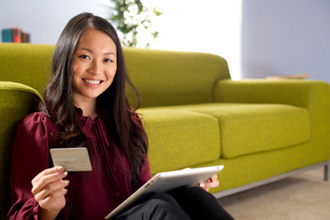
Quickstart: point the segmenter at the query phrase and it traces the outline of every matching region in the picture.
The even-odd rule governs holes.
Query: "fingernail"
[[[68,175],[68,172],[66,171],[64,172],[63,172],[62,176],[64,177]]]
[[[57,169],[59,171],[64,171],[64,167],[62,166],[58,166]]]
[[[68,180],[64,180],[64,182],[66,186],[69,185],[70,181]]]

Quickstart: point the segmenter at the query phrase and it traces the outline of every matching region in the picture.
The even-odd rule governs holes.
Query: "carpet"
[[[330,220],[330,181],[323,181],[323,166],[285,179],[262,186],[222,198],[218,199],[219,203],[237,220],[280,220],[294,220],[298,219],[319,220]]]

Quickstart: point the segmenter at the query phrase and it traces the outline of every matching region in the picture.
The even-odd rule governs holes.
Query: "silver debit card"
[[[66,171],[74,172],[83,171],[90,171],[93,169],[92,168],[87,148],[52,148],[54,149],[50,149],[50,152],[54,166],[62,166],[64,167]]]

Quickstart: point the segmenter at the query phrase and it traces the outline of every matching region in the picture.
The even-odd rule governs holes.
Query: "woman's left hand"
[[[218,176],[216,175],[213,176],[203,183],[199,184],[200,187],[207,191],[209,191],[210,188],[214,188],[219,186],[219,181],[217,180]]]

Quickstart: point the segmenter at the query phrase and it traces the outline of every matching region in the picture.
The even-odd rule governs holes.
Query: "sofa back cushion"
[[[164,106],[173,105],[193,104],[209,102],[213,101],[212,93],[215,82],[220,79],[229,79],[230,76],[226,60],[218,56],[204,53],[188,52],[166,51],[130,48],[124,48],[124,53],[126,61],[128,72],[133,83],[137,88],[140,93],[142,100],[142,107]],[[133,97],[131,93],[127,95],[132,99]]]
[[[54,50],[54,45],[46,45],[24,44],[4,43],[0,43],[0,81],[9,81],[21,83],[29,86],[35,89],[42,94],[44,89],[45,88],[50,76],[51,70],[52,55]]]
[[[146,107],[206,103],[205,102],[213,102],[213,87],[217,80],[230,78],[229,70],[226,60],[218,56],[204,53],[188,52],[169,51],[129,48],[124,48],[124,54],[129,75],[134,84],[137,88],[142,98],[142,107]],[[55,46],[51,45],[21,44],[7,43],[0,43],[0,80],[16,82],[27,85],[35,89],[42,95],[50,76],[51,68],[52,56]],[[136,97],[128,87],[127,92],[130,101],[134,104]]]

